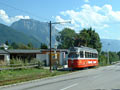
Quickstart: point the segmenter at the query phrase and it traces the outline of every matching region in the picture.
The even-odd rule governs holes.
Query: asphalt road
[[[82,71],[75,72],[71,74],[64,75],[51,78],[39,80],[16,85],[2,88],[0,88],[0,90],[120,90],[120,64],[115,64],[117,65],[105,66],[107,67],[102,67],[95,69],[82,70]]]

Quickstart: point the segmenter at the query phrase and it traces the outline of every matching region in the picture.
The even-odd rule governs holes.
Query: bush
[[[44,62],[40,61],[38,61],[38,68],[43,68],[44,64]]]
[[[18,58],[14,59],[16,58],[14,58],[10,60],[10,64],[16,64],[13,66],[17,65],[16,66],[20,65],[18,66],[24,66],[24,63],[22,59]],[[10,65],[12,66],[14,65]]]
[[[44,62],[39,60],[40,59],[35,59],[35,58],[31,60],[30,61],[29,63],[27,59],[24,60],[19,58],[14,59],[16,58],[14,58],[10,60],[11,67],[25,66],[27,66],[31,64],[34,65],[38,65],[37,68],[42,68],[44,66]]]
[[[39,60],[35,58],[31,59],[29,63],[35,64],[39,64],[38,63]]]
[[[33,64],[38,64],[38,67],[36,68],[42,68],[44,66],[44,62],[39,60],[40,59],[33,58],[35,59],[33,59],[29,62]]]
[[[99,64],[100,66],[104,66],[108,64],[107,59],[105,55],[100,55],[99,58]]]

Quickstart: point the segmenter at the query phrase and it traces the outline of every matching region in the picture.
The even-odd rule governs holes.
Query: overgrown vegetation
[[[4,70],[4,68],[16,67],[20,67],[22,68],[17,68],[15,69],[19,69],[26,68],[27,66],[31,66],[35,67],[32,65],[36,65],[34,66],[39,69],[43,68],[44,64],[45,63],[39,60],[34,58],[30,60],[17,58],[12,58],[14,59],[11,59],[9,64],[8,65],[4,64],[2,64],[0,63],[1,64],[0,67],[1,68]]]
[[[101,52],[101,54],[99,56],[99,65],[102,66],[109,65],[114,63],[118,61],[120,61],[120,55],[118,51],[118,53],[114,52]]]

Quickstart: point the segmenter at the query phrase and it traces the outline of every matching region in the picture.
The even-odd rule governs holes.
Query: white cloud
[[[0,19],[2,19],[5,23],[10,24],[21,19],[30,19],[30,17],[29,16],[25,16],[19,15],[20,16],[9,17],[4,10],[0,10]]]
[[[56,20],[59,21],[65,20],[64,18],[70,19],[71,20],[73,25],[75,28],[79,28],[80,30],[80,27],[85,28],[90,27],[90,26],[96,29],[96,28],[98,29],[102,29],[110,27],[109,24],[112,23],[120,22],[120,11],[114,11],[112,10],[112,6],[107,4],[101,7],[97,6],[91,6],[88,4],[83,4],[85,5],[81,6],[81,10],[80,11],[70,10],[60,12],[61,16],[61,18],[59,15],[59,20],[58,18],[57,20],[58,16],[56,16]]]
[[[88,0],[84,0],[84,2],[88,3],[90,1]]]
[[[56,21],[62,22],[66,21],[60,17],[61,16],[56,16]]]

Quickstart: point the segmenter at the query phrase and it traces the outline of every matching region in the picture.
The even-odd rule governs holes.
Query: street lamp
[[[54,47],[56,50],[58,45],[58,44],[56,40]]]
[[[50,20],[49,24],[50,28],[50,60],[49,58],[50,66],[50,71],[52,71],[52,69],[51,65],[52,67],[51,62],[51,34],[52,30],[51,32],[52,28],[52,24],[56,24],[67,23],[71,23],[71,21],[60,22],[56,22],[52,23]]]

